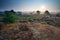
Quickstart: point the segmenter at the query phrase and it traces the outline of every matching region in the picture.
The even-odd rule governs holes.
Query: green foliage
[[[4,20],[2,20],[6,23],[12,23],[17,21],[17,17],[15,13],[11,11],[5,11]]]

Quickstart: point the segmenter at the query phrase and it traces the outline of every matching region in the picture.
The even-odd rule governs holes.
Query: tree
[[[45,16],[46,15],[51,17],[50,13],[47,9],[45,12]]]
[[[14,11],[5,11],[4,20],[3,19],[4,23],[12,23],[17,21],[17,17]]]
[[[36,11],[39,16],[40,12],[40,11],[38,10]]]
[[[37,15],[36,16],[37,20],[40,19],[40,11],[38,10],[36,11]]]
[[[15,13],[14,10],[9,11]]]
[[[48,10],[47,11],[46,9],[45,14],[49,15],[50,14]]]

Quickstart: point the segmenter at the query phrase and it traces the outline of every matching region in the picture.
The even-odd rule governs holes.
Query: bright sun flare
[[[45,11],[46,10],[46,6],[44,5],[43,4],[40,8],[41,11]]]

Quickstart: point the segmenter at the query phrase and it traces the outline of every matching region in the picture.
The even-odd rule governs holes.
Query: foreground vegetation
[[[35,12],[38,14],[32,14],[32,13],[29,15],[22,15],[22,12],[19,12],[19,14],[15,14],[17,13],[12,10],[10,11],[5,11],[5,14],[1,16],[0,24],[0,28],[1,30],[0,31],[1,35],[0,36],[0,40],[60,40],[60,35],[59,37],[60,33],[60,28],[58,28],[58,25],[60,27],[60,18],[59,20],[60,17],[54,16],[53,16],[49,13],[50,12],[46,10],[45,13],[46,14],[40,14],[40,11]],[[58,14],[57,13],[57,15],[58,15]]]

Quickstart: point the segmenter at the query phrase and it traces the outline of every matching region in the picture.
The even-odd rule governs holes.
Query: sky
[[[60,12],[60,0],[0,0],[0,11],[11,10],[12,9],[16,11],[34,11],[38,10],[43,11],[48,10],[52,12]]]

